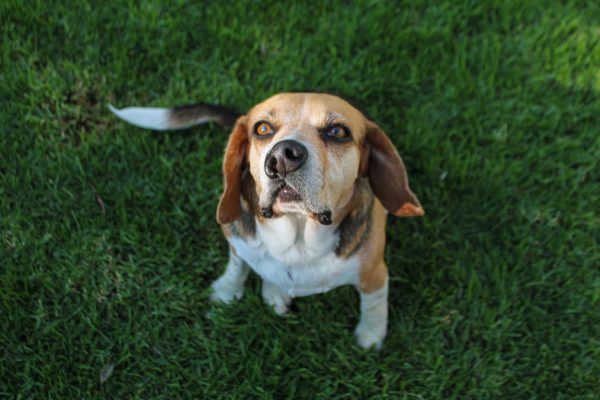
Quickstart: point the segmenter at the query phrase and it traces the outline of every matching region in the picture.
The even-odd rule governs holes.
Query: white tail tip
[[[108,108],[119,118],[133,125],[148,129],[159,130],[164,130],[173,129],[170,126],[169,118],[171,111],[169,108],[161,108],[131,107],[120,109],[116,108],[110,104],[108,104]]]

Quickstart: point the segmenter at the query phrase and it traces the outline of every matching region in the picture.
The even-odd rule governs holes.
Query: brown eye
[[[328,128],[324,131],[324,135],[326,139],[329,139],[335,141],[346,141],[351,139],[350,130],[344,126],[340,125],[335,125]]]
[[[275,132],[274,131],[272,127],[268,122],[263,121],[258,123],[257,123],[256,127],[255,125],[254,133],[259,136],[265,136],[270,135]]]

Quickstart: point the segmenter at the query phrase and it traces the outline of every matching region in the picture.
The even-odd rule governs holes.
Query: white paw
[[[361,321],[356,328],[354,333],[357,338],[357,341],[360,346],[365,349],[370,349],[374,347],[377,350],[381,349],[386,335],[386,329],[384,324],[383,328],[380,326],[368,326],[370,325]]]
[[[276,285],[263,281],[262,286],[262,296],[266,304],[272,307],[276,314],[281,316],[287,313],[291,304],[292,300],[287,294],[278,287]]]
[[[238,300],[242,298],[244,290],[244,285],[234,285],[230,283],[225,280],[220,278],[213,282],[211,286],[213,290],[210,296],[210,300],[214,302],[219,302],[229,304],[236,300]]]

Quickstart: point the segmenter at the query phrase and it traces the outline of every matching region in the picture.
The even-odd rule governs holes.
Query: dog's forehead
[[[322,126],[328,122],[345,123],[360,131],[364,130],[365,118],[363,114],[343,99],[333,95],[321,93],[280,93],[269,98],[253,107],[248,114],[251,120],[259,120],[264,119],[269,120],[274,119],[288,124],[297,125],[308,124],[314,126]]]

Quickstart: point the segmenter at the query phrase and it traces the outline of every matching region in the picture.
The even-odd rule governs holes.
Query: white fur
[[[125,121],[134,125],[144,128],[158,130],[165,130],[170,129],[169,120],[170,109],[166,108],[156,108],[134,107],[130,107],[122,109],[118,109],[109,104],[108,107],[116,116]]]
[[[388,306],[388,281],[387,278],[384,287],[370,294],[360,293],[361,305],[361,314],[360,321],[355,330],[355,334],[357,338],[359,345],[364,348],[370,348],[374,346],[377,350],[381,348],[387,332]]]
[[[272,306],[275,312],[279,315],[283,315],[287,313],[292,300],[286,293],[277,286],[267,281],[263,280],[262,285],[262,296],[266,304]]]
[[[108,107],[117,117],[133,125],[148,129],[159,130],[163,130],[184,129],[197,124],[210,121],[210,118],[200,118],[186,124],[173,124],[170,120],[171,109],[167,108],[133,107],[118,109],[109,104]]]
[[[324,226],[302,215],[288,214],[283,216],[257,224],[256,234],[254,238],[229,237],[229,241],[237,256],[230,252],[231,258],[225,273],[213,284],[215,298],[228,302],[241,296],[247,271],[240,268],[246,264],[263,279],[262,296],[266,304],[271,305],[277,314],[282,315],[288,311],[293,297],[304,296],[325,292],[342,285],[350,284],[359,287],[360,264],[357,256],[346,259],[338,258],[334,252],[338,239],[335,225]],[[383,287],[372,293],[360,293],[360,302],[361,316],[355,331],[359,345],[366,349],[374,347],[380,349],[387,333],[388,303],[388,280]]]
[[[224,273],[212,284],[213,292],[211,295],[211,300],[221,302],[228,304],[237,299],[239,299],[243,296],[244,284],[247,278],[249,271],[248,267],[241,258],[237,256],[231,250],[228,264]]]
[[[292,214],[258,223],[255,238],[244,239],[234,236],[229,239],[237,254],[265,281],[278,287],[291,298],[326,292],[336,287],[348,284],[357,285],[359,278],[359,261],[357,256],[346,259],[338,258],[334,251],[338,240],[335,225],[324,226],[313,220],[299,215]]]

